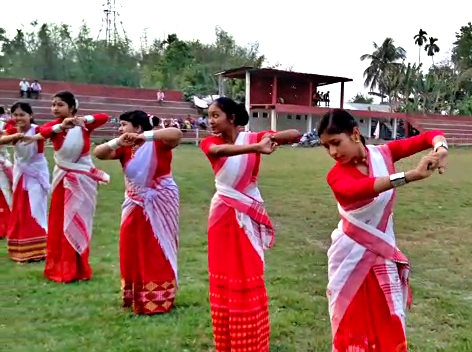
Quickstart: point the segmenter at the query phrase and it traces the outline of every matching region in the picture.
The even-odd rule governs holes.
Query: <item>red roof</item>
[[[241,67],[230,69],[216,74],[224,77],[238,79],[244,79],[247,71],[249,71],[252,76],[269,77],[278,76],[276,77],[290,78],[295,79],[301,81],[311,81],[319,86],[343,82],[349,82],[353,81],[353,79],[341,77],[313,74],[304,73],[289,71],[280,70],[268,68],[257,68],[245,66]]]

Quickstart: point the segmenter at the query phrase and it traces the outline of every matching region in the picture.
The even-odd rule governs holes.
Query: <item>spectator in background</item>
[[[26,78],[23,78],[19,83],[20,93],[20,97],[23,98],[29,98],[30,96],[30,85]]]
[[[10,117],[7,113],[6,109],[2,106],[0,106],[0,120],[6,120],[10,119]]]
[[[208,128],[208,121],[206,117],[204,116],[200,116],[197,122],[200,129],[205,130]]]
[[[39,99],[42,88],[38,80],[34,80],[34,81],[31,86],[31,97],[34,99]]]
[[[191,130],[192,128],[191,116],[189,114],[187,118],[184,122],[184,128],[187,130]]]
[[[163,92],[159,89],[157,93],[157,102],[161,104],[162,103],[164,102],[165,96],[164,92]]]

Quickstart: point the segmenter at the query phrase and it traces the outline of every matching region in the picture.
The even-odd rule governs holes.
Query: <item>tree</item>
[[[426,32],[421,29],[414,37],[415,43],[419,46],[420,52],[423,45],[427,55],[432,57],[433,64],[427,72],[423,72],[421,64],[405,64],[403,60],[406,56],[404,50],[395,46],[391,38],[387,38],[381,46],[374,43],[374,53],[361,56],[361,60],[370,60],[370,66],[364,71],[365,85],[372,90],[376,89],[381,93],[378,95],[387,97],[391,110],[399,112],[415,112],[428,114],[437,113],[453,115],[453,114],[472,115],[472,23],[469,22],[466,26],[462,26],[456,34],[456,40],[453,47],[451,58],[435,64],[434,57],[440,50],[437,38],[431,37],[426,41]]]
[[[419,49],[418,63],[419,65],[421,62],[421,50],[424,44],[426,43],[427,39],[426,34],[427,36],[427,32],[420,29],[418,33],[414,36],[415,44],[418,45]]]
[[[374,100],[374,98],[366,96],[361,93],[358,93],[348,102],[353,103],[372,104]]]
[[[426,53],[427,51],[427,55],[431,57],[433,65],[434,65],[434,55],[438,53],[439,53],[440,49],[436,43],[438,40],[438,39],[433,37],[429,37],[429,42],[426,44],[425,49]]]
[[[396,47],[392,38],[386,38],[380,46],[373,42],[374,50],[372,54],[365,54],[361,56],[360,61],[370,60],[370,64],[363,73],[365,79],[364,86],[372,91],[378,90],[381,95],[386,94],[385,78],[389,69],[400,64],[402,64],[397,61],[406,59],[406,51],[401,47]]]
[[[218,83],[215,78],[215,73],[239,66],[262,67],[266,57],[259,52],[259,46],[257,42],[244,45],[237,44],[231,35],[219,27],[215,27],[215,42],[207,44],[202,43],[197,40],[183,41],[174,33],[168,35],[164,40],[150,39],[145,30],[138,49],[128,38],[114,37],[111,42],[94,38],[87,24],[83,22],[78,32],[77,36],[73,37],[71,28],[64,24],[59,25],[32,21],[29,27],[18,29],[15,36],[9,37],[4,29],[0,28],[0,77],[24,77],[41,80],[49,79],[92,84],[103,84],[183,90],[187,96],[214,94],[218,91]],[[230,81],[226,84],[228,94],[234,97],[243,97],[245,90],[244,81]]]
[[[472,24],[470,21],[466,26],[462,26],[456,34],[456,40],[453,45],[452,54],[451,59],[454,65],[455,70],[463,77],[463,81],[461,87],[468,94],[472,94],[472,81],[470,78],[472,74]]]

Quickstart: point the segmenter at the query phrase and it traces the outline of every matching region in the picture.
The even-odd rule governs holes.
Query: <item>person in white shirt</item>
[[[165,96],[164,91],[163,93],[160,89],[157,93],[157,99],[158,103],[163,103],[165,98]]]
[[[34,81],[31,86],[31,97],[35,99],[38,99],[40,94],[42,90],[42,88],[38,80],[34,80]]]
[[[30,85],[26,79],[27,78],[23,78],[19,83],[20,91],[20,97],[22,98],[26,97],[27,98],[29,97],[30,89]]]

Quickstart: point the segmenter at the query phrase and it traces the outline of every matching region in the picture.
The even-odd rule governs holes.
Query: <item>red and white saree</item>
[[[160,159],[159,153],[171,153],[170,149],[162,145],[160,141],[143,143],[129,159],[122,157],[126,188],[125,198],[122,208],[122,219],[120,233],[120,265],[122,281],[123,307],[133,307],[135,313],[149,315],[169,312],[173,307],[178,284],[179,207],[179,190],[171,174],[162,174],[162,170],[170,170],[170,166],[171,156]],[[160,148],[167,148],[164,152]]]
[[[327,292],[333,337],[333,352],[363,351],[368,352],[406,352],[405,312],[410,296],[408,276],[409,272],[409,262],[397,247],[393,227],[393,206],[396,193],[394,189],[382,193],[367,203],[361,202],[345,209],[338,203],[338,208],[341,218],[338,227],[332,234],[332,244],[328,252],[328,272],[329,280]],[[368,146],[370,177],[381,177],[394,173],[393,162],[388,145],[378,147]]]
[[[214,160],[210,158],[215,174],[216,192],[211,202],[208,226],[208,246],[210,302],[216,352],[238,352],[249,351],[268,352],[270,332],[268,301],[264,279],[264,250],[272,246],[274,239],[274,229],[267,213],[257,185],[257,177],[261,155],[253,154],[246,154]],[[248,132],[240,132],[235,142],[236,145],[257,143],[260,134]],[[202,149],[207,153],[205,143],[202,143]]]
[[[4,146],[0,146],[0,239],[6,237],[9,223],[12,204],[12,188],[13,168],[8,151]],[[0,120],[0,134],[3,133],[6,123]]]
[[[92,271],[88,262],[90,241],[92,234],[92,228],[95,209],[98,183],[109,183],[109,175],[95,168],[89,152],[83,154],[84,144],[84,138],[82,127],[77,126],[67,131],[61,147],[54,154],[55,165],[52,183],[52,195],[48,226],[49,230],[48,235],[46,264],[44,274],[48,279],[59,282],[66,282],[91,279]]]
[[[21,142],[17,142],[15,146],[13,174],[13,199],[12,210],[8,232],[8,251],[11,259],[18,262],[35,261],[44,259],[46,254],[47,220],[47,199],[50,188],[49,173],[48,164],[44,154],[44,140],[27,145]],[[25,134],[27,136],[32,136],[36,134],[39,128],[37,125],[32,124],[30,128]]]

